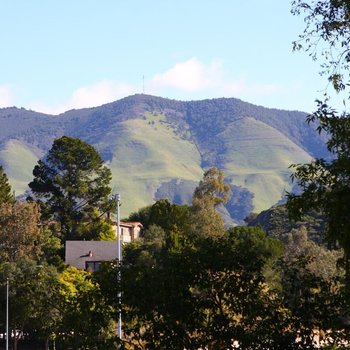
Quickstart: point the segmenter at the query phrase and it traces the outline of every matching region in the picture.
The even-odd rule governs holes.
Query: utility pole
[[[6,281],[6,350],[9,350],[9,278],[7,278]]]
[[[120,287],[121,277],[121,271],[120,271],[122,259],[122,243],[120,227],[120,194],[116,194],[117,204],[117,259],[119,271],[118,272],[118,281]],[[122,336],[122,327],[121,306],[121,291],[119,291],[118,294],[119,309],[119,313],[117,331],[117,335],[120,340],[121,340]]]

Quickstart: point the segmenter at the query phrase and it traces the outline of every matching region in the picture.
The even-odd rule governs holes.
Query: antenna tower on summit
[[[143,82],[142,93],[145,94],[145,86],[144,79],[144,75],[142,76]]]

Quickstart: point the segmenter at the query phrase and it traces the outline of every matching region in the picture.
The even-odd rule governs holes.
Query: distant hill
[[[309,239],[320,245],[325,245],[326,241],[325,236],[325,227],[326,223],[323,215],[314,211],[311,212],[300,220],[296,221],[289,218],[287,209],[285,204],[277,205],[263,211],[257,215],[250,215],[246,220],[248,226],[259,226],[266,232],[268,237],[276,238],[286,243],[288,240],[288,236],[293,230],[297,230],[304,226],[307,230]]]
[[[250,211],[259,212],[280,201],[285,191],[291,189],[289,164],[309,162],[313,157],[328,157],[323,138],[305,123],[306,114],[302,112],[271,109],[253,105],[234,98],[223,98],[184,102],[146,95],[138,94],[99,107],[68,111],[57,116],[50,115],[13,107],[0,109],[0,160],[17,194],[23,193],[32,177],[31,172],[38,159],[50,149],[55,138],[65,135],[80,138],[95,146],[112,171],[114,192],[119,192],[122,197],[122,213],[125,217],[131,212],[150,204],[157,199],[165,197],[178,203],[189,203],[193,190],[202,176],[205,168],[215,166],[223,170],[233,190],[229,203],[223,210],[226,218],[240,223]]]

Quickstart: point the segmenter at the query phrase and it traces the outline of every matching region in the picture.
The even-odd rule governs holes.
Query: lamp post
[[[9,280],[7,276],[6,281],[6,350],[9,350]]]
[[[118,280],[120,286],[121,278],[121,272],[120,270],[122,258],[122,243],[120,227],[120,194],[116,194],[117,206],[117,258],[119,270],[118,273]],[[119,311],[118,320],[117,331],[117,335],[120,340],[122,336],[122,327],[121,306],[121,291],[118,292]]]

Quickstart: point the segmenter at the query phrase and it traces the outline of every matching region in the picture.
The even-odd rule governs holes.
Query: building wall
[[[76,267],[79,269],[86,269],[86,261],[91,261],[97,262],[104,261],[108,261],[116,259],[117,255],[117,241],[66,241],[65,258],[65,263]]]
[[[86,269],[87,262],[91,262],[92,266],[94,262],[109,261],[117,258],[117,240],[113,241],[66,241],[65,256],[65,263],[76,267],[79,269]],[[138,222],[121,222],[120,225],[122,243],[129,243],[133,240],[139,238],[141,233],[142,224]],[[114,227],[116,234],[116,240],[117,238],[117,226],[115,223]]]

